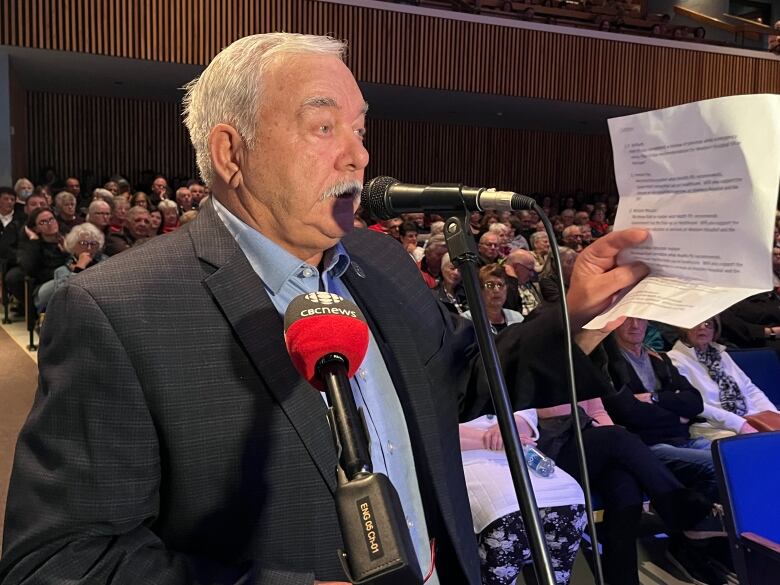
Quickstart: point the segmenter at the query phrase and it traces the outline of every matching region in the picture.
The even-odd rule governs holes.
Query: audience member
[[[588,211],[581,211],[583,210],[575,212],[573,221],[573,225],[581,226],[588,225],[590,217]]]
[[[780,293],[780,247],[774,247],[772,251],[773,265],[773,286],[776,293]]]
[[[134,207],[138,206],[150,210],[152,206],[149,196],[145,192],[141,191],[136,191],[130,199],[130,207]]]
[[[73,227],[84,222],[84,219],[77,215],[77,200],[76,196],[67,190],[62,190],[55,198],[55,206],[54,208],[60,231],[63,235],[67,234]]]
[[[704,494],[715,502],[719,499],[717,484],[709,440],[702,437],[691,438],[689,426],[702,412],[704,406],[700,394],[677,369],[667,355],[650,350],[644,344],[647,320],[628,317],[605,342],[609,363],[609,370],[616,392],[602,399],[612,419],[640,437],[683,484]]]
[[[415,223],[406,221],[401,224],[399,229],[400,239],[402,245],[416,263],[420,262],[423,258],[424,252],[422,248],[418,246],[418,225]]]
[[[16,250],[18,246],[19,237],[18,226],[21,221],[23,211],[15,209],[16,194],[10,187],[0,187],[0,261],[6,261],[6,269],[12,268],[16,263]]]
[[[519,508],[499,429],[494,416],[488,415],[460,425],[459,431],[464,471],[481,564],[482,581],[483,585],[509,585],[515,582],[523,565],[531,562],[530,544]],[[578,483],[562,469],[556,469],[552,475],[543,478],[531,473],[530,477],[550,556],[556,584],[568,585],[586,520],[583,493]],[[533,444],[538,435],[535,409],[517,411],[513,417],[523,444]]]
[[[113,180],[108,180],[103,186],[103,188],[111,193],[115,198],[119,193],[119,187],[118,182]]]
[[[482,296],[489,323],[494,334],[504,330],[508,326],[523,321],[523,316],[517,311],[504,308],[507,297],[507,284],[506,271],[504,267],[496,263],[482,266],[479,271],[479,278]],[[471,311],[467,310],[462,313],[464,318],[472,319]]]
[[[62,236],[59,231],[58,223],[53,212],[48,208],[43,207],[33,210],[27,220],[27,228],[33,233],[28,240],[20,244],[18,252],[19,264],[25,275],[33,279],[32,299],[37,309],[41,310],[43,306],[41,302],[42,298],[48,299],[54,286],[53,280],[54,270],[65,263],[69,256],[62,248]]]
[[[197,217],[198,213],[198,209],[190,209],[182,214],[180,220],[180,225],[182,226],[192,221]],[[150,231],[151,229],[151,216],[150,218]]]
[[[163,200],[157,205],[157,209],[161,212],[162,218],[162,228],[161,233],[166,234],[176,230],[180,227],[180,222],[178,206],[174,201],[168,200]]]
[[[79,179],[74,177],[68,177],[65,181],[65,189],[72,194],[79,200],[81,193],[81,187]]]
[[[560,218],[564,229],[574,224],[575,213],[574,209],[570,208],[565,208],[560,214]]]
[[[195,179],[188,181],[187,187],[190,191],[192,198],[192,208],[196,210],[199,206],[206,193],[204,186],[199,180]]]
[[[742,348],[755,347],[768,347],[774,349],[780,356],[780,295],[776,290],[754,295],[737,303],[724,311],[721,315],[721,321],[723,337],[727,340]]]
[[[500,257],[500,247],[501,245],[499,236],[495,233],[487,231],[480,237],[478,247],[479,258],[480,264],[485,265],[491,264],[497,262]]]
[[[543,230],[534,232],[531,236],[529,242],[535,262],[535,271],[540,274],[550,252],[550,247],[549,238],[546,232]]]
[[[571,226],[565,227],[562,233],[562,244],[570,248],[576,252],[581,252],[583,248],[583,235],[580,226],[572,225]]]
[[[166,178],[158,174],[154,179],[151,185],[151,189],[152,203],[156,206],[163,200],[168,199],[169,188]]]
[[[546,262],[539,276],[539,286],[543,299],[548,302],[558,302],[561,292],[558,283],[557,272],[552,254],[549,254]],[[559,247],[559,253],[562,264],[562,269],[565,289],[568,290],[568,288],[575,262],[578,256],[577,252],[567,247]]]
[[[508,285],[516,287],[519,304],[515,307],[524,317],[529,314],[541,304],[542,300],[541,294],[538,283],[536,280],[537,274],[535,270],[535,257],[531,252],[522,249],[518,249],[509,254],[505,262],[507,268],[507,272],[512,271],[514,279],[507,279]]]
[[[175,197],[176,202],[179,208],[179,215],[183,214],[183,213],[192,209],[192,195],[190,189],[186,187],[181,187],[176,190]]]
[[[442,257],[447,251],[446,243],[443,235],[430,237],[425,248],[422,260],[418,263],[418,267],[424,280],[429,288],[433,289],[437,287],[441,279],[441,269]]]
[[[16,204],[19,209],[23,208],[28,198],[33,194],[34,188],[32,182],[28,179],[23,177],[23,178],[18,179],[14,185],[14,191],[16,195]]]
[[[588,223],[593,238],[599,238],[609,232],[609,224],[606,222],[605,213],[603,209],[599,207],[594,207],[594,209],[590,215],[590,219]]]
[[[113,194],[109,191],[103,188],[96,188],[93,192],[92,201],[96,200],[100,200],[104,201],[109,204],[112,210],[114,206],[114,198]]]
[[[123,197],[115,197],[110,220],[110,233],[120,233],[124,230],[127,214],[130,207],[129,201]]]
[[[160,210],[156,208],[152,208],[150,211],[150,236],[160,235],[162,233],[163,225],[163,221],[162,214]]]
[[[580,420],[591,485],[601,498],[604,514],[599,532],[605,579],[608,584],[639,585],[636,543],[645,493],[651,498],[652,505],[671,533],[683,532],[693,537],[723,534],[717,519],[713,519],[714,504],[704,495],[684,486],[638,437],[621,426],[614,425],[599,398],[580,402]],[[543,452],[554,459],[559,467],[581,482],[570,405],[537,410],[540,436],[537,444]],[[706,572],[708,567],[701,567],[700,559],[689,560],[689,547],[681,546],[682,539],[675,539],[667,551],[678,566],[699,574]]]
[[[133,207],[127,212],[124,228],[121,232],[114,232],[109,237],[105,247],[105,252],[108,256],[112,256],[132,247],[143,243],[148,239],[151,222],[148,210],[142,207]],[[175,206],[175,203],[169,202]]]
[[[71,255],[65,264],[54,270],[53,277],[53,287],[42,287],[39,294],[40,310],[44,310],[52,294],[68,280],[71,276],[88,268],[107,258],[103,253],[103,247],[105,242],[104,235],[95,225],[85,222],[74,227],[64,238],[63,249]]]
[[[111,205],[103,199],[95,199],[90,204],[87,212],[86,221],[97,227],[104,236],[104,241],[106,241],[111,232],[110,227],[111,209]]]
[[[468,309],[468,304],[464,288],[463,290],[461,275],[459,270],[451,261],[449,253],[445,253],[442,257],[441,262],[441,277],[438,286],[433,290],[437,297],[452,314],[461,314]]]
[[[713,317],[688,330],[682,330],[680,338],[669,353],[670,358],[679,370],[699,392],[704,402],[703,416],[707,422],[693,425],[691,430],[702,436],[714,438],[735,434],[751,433],[757,431],[745,418],[767,411],[777,413],[778,409],[738,366],[725,350],[725,346],[715,342],[720,326],[718,317]]]

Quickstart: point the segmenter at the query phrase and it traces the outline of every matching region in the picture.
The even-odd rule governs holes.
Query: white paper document
[[[780,172],[780,96],[767,94],[725,97],[609,120],[617,184],[620,200],[614,230],[638,227],[649,229],[650,237],[640,246],[620,253],[618,264],[642,261],[650,267],[650,275],[616,301],[606,312],[592,320],[585,328],[598,329],[621,316],[641,317],[689,329],[748,296],[773,288],[771,252]]]

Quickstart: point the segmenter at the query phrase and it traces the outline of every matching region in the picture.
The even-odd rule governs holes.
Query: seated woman
[[[437,297],[452,314],[460,314],[468,309],[468,305],[465,292],[461,284],[461,276],[459,270],[452,263],[448,253],[442,257],[441,264],[441,280],[435,289],[431,289]]]
[[[649,496],[654,509],[672,533],[684,532],[693,538],[722,535],[722,529],[712,515],[715,509],[712,502],[701,494],[685,487],[637,436],[612,422],[600,398],[580,402],[580,420],[591,486],[601,497],[605,516],[599,530],[603,554],[604,577],[608,584],[635,585],[639,584],[636,541],[645,493]],[[555,460],[558,467],[581,481],[570,405],[560,406],[538,410],[539,446],[544,453]],[[678,535],[671,539],[667,554],[679,568],[705,582],[720,582],[704,559],[696,557],[687,540]]]
[[[180,227],[179,209],[176,203],[170,200],[163,200],[158,204],[157,209],[162,213],[162,228],[160,233],[166,234],[176,230]]]
[[[541,293],[544,300],[548,302],[558,302],[560,298],[561,293],[556,274],[557,269],[551,252],[547,257],[545,264],[539,276],[539,284]],[[574,265],[577,258],[578,254],[574,249],[566,246],[559,246],[559,253],[563,269],[564,289],[568,290],[570,280]]]
[[[66,283],[70,276],[87,269],[108,258],[103,252],[105,240],[103,232],[91,223],[84,223],[73,228],[64,239],[63,247],[71,256],[66,263],[55,270],[53,276],[53,286],[47,288],[39,293],[39,303],[44,309],[54,292]]]
[[[464,470],[481,563],[482,583],[486,585],[507,585],[514,582],[523,565],[531,562],[530,544],[525,529],[497,422],[493,416],[484,416],[466,423],[462,423],[459,430]],[[578,483],[563,470],[558,469],[546,478],[530,473],[532,484],[557,584],[568,584],[586,520],[584,510],[584,495]],[[535,409],[516,412],[514,418],[523,444],[533,444],[538,435]]]
[[[46,305],[41,303],[41,299],[48,300],[54,287],[54,271],[65,263],[70,255],[62,248],[62,236],[59,231],[59,225],[52,211],[48,208],[38,208],[31,213],[27,220],[26,226],[31,234],[30,239],[22,242],[19,247],[18,254],[19,263],[25,275],[33,278],[33,302],[40,312]]]
[[[690,329],[681,331],[681,337],[667,354],[678,369],[702,395],[704,406],[701,416],[706,419],[706,423],[697,423],[691,426],[691,434],[713,438],[757,431],[745,418],[766,411],[777,413],[777,408],[737,365],[725,350],[724,346],[713,341],[720,335],[720,322],[718,317],[714,317]]]
[[[494,334],[496,334],[504,329],[509,325],[523,321],[523,315],[517,311],[503,308],[507,298],[507,277],[505,269],[501,265],[494,263],[481,267],[479,273],[482,295],[490,324]],[[472,319],[471,310],[461,313],[464,318]]]

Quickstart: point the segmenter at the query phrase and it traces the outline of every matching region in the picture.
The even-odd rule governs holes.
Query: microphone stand
[[[461,270],[464,285],[476,333],[479,348],[507,457],[508,463],[530,546],[535,572],[540,585],[555,585],[555,579],[531,482],[509,399],[491,328],[481,296],[477,270],[478,257],[474,240],[469,230],[463,229],[469,227],[469,213],[465,212],[464,217],[452,216],[446,220],[444,234],[452,263]]]

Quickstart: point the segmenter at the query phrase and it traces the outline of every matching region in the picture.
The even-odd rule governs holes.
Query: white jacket
[[[700,416],[704,417],[715,428],[730,430],[738,433],[746,421],[743,417],[723,409],[720,402],[719,387],[710,377],[704,365],[700,363],[696,357],[694,348],[689,346],[678,340],[668,355],[677,368],[701,394],[704,402],[704,408]],[[748,410],[746,414],[755,414],[762,411],[777,411],[776,407],[737,365],[725,350],[725,346],[715,343],[711,343],[721,354],[722,371],[734,378],[745,399]]]

